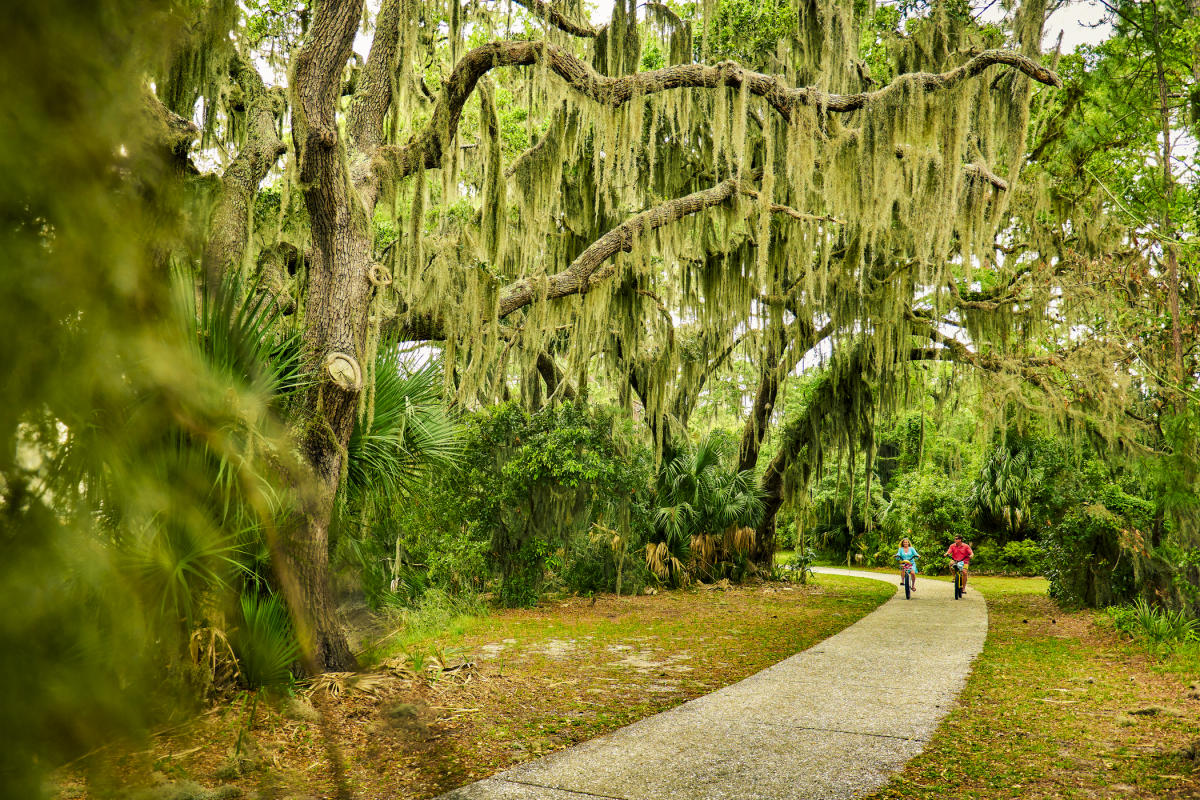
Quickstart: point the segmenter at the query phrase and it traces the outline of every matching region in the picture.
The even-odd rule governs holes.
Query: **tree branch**
[[[162,153],[167,160],[181,167],[187,163],[187,155],[192,143],[199,134],[199,129],[193,122],[175,113],[165,106],[150,89],[146,88],[144,92],[143,112],[148,124],[145,139],[149,147]]]
[[[382,142],[384,120],[391,102],[392,73],[397,54],[400,22],[400,0],[385,0],[376,19],[376,29],[368,57],[350,106],[347,127],[350,143],[361,153],[370,156]]]
[[[330,166],[329,154],[336,148],[338,130],[336,114],[343,69],[350,57],[355,33],[362,16],[363,0],[327,0],[318,5],[305,43],[296,56],[291,84],[295,98],[293,104],[293,138],[297,145],[297,159],[301,182],[309,185],[317,183],[317,174]],[[328,180],[319,182],[329,186]]]
[[[635,215],[607,232],[582,252],[566,269],[538,281],[523,279],[510,284],[501,293],[498,317],[502,318],[535,301],[553,299],[586,292],[591,284],[609,277],[615,273],[615,265],[604,266],[606,261],[621,251],[630,251],[636,238],[685,217],[721,204],[737,193],[758,197],[757,191],[743,185],[735,178],[730,178],[713,187],[671,200]],[[784,205],[772,204],[769,210],[805,221],[841,222],[833,217],[804,214]]]
[[[900,76],[887,86],[875,91],[841,95],[828,93],[812,87],[792,89],[781,77],[750,71],[729,60],[715,65],[681,64],[619,77],[605,77],[565,49],[546,41],[498,41],[472,49],[455,66],[436,105],[428,126],[402,147],[382,147],[379,152],[400,178],[414,172],[422,163],[426,169],[439,168],[445,147],[456,131],[462,108],[482,76],[495,67],[532,65],[541,61],[577,92],[601,104],[616,108],[635,98],[673,89],[688,88],[746,87],[749,92],[763,98],[787,121],[801,107],[816,107],[823,113],[845,113],[875,104],[914,88],[929,93],[947,89],[996,65],[1008,65],[1045,84],[1062,87],[1058,75],[1019,53],[1002,50],[985,50],[957,68],[944,73],[911,73]]]
[[[607,260],[621,251],[630,251],[636,238],[648,232],[700,211],[720,204],[736,193],[738,180],[731,178],[711,188],[672,200],[635,215],[606,233],[587,248],[564,270],[535,282],[527,278],[514,283],[502,291],[498,315],[501,319],[516,310],[540,299],[554,299],[586,291],[594,274]]]
[[[253,65],[238,54],[231,64],[230,72],[242,92],[246,122],[245,139],[237,155],[222,174],[220,196],[212,215],[211,232],[202,257],[203,267],[210,285],[218,285],[228,271],[239,269],[249,240],[250,210],[259,185],[287,148],[277,133],[276,120],[283,110],[281,100],[272,94]]]
[[[845,224],[844,221],[828,215],[814,215],[801,212],[789,206],[775,203],[770,203],[769,210],[773,213],[781,213],[799,221],[814,222],[826,222],[836,224]],[[756,199],[760,199],[760,192],[749,187],[741,186],[737,189],[740,193]]]
[[[1007,181],[997,175],[982,161],[978,161],[964,165],[963,170],[969,177],[983,180],[991,184],[997,189],[1001,191],[1008,191],[1009,185]]]
[[[542,0],[513,0],[513,2],[527,9],[534,17],[551,25],[568,34],[583,38],[595,38],[599,36],[607,29],[607,25],[596,27],[586,23],[579,23],[572,20],[549,3]]]

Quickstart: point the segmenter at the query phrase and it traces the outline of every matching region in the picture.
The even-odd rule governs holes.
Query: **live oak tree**
[[[786,375],[810,352],[827,353],[830,369],[805,413],[785,424],[777,454],[761,474],[769,508],[753,556],[770,560],[774,511],[831,440],[868,449],[873,415],[895,399],[896,379],[912,359],[956,359],[1017,380],[1038,365],[972,347],[946,333],[946,325],[1008,305],[1028,270],[997,267],[997,231],[1011,224],[1012,198],[1020,181],[1032,87],[1061,85],[1040,55],[1043,2],[1025,2],[1003,26],[981,26],[962,2],[913,7],[907,19],[872,4],[826,0],[763,4],[779,35],[756,39],[741,36],[766,18],[736,14],[725,0],[692,6],[616,2],[609,24],[591,25],[580,3],[518,0],[514,3],[330,0],[314,3],[217,1],[198,5],[147,99],[147,126],[195,188],[199,270],[213,283],[232,273],[253,279],[302,330],[304,360],[314,377],[291,424],[306,470],[301,509],[284,527],[278,569],[319,668],[346,669],[355,662],[335,619],[328,586],[329,528],[353,429],[371,420],[372,366],[381,341],[435,342],[442,349],[448,392],[467,409],[516,393],[533,403],[585,397],[601,383],[640,414],[660,450],[681,434],[706,382],[736,348],[757,362],[758,378],[740,447],[740,468],[754,468]],[[977,343],[1012,326],[1011,313],[971,329]],[[991,275],[979,296],[968,294],[976,273]]]

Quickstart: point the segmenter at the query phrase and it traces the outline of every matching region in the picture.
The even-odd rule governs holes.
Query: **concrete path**
[[[872,793],[922,749],[964,685],[972,661],[983,646],[987,628],[986,604],[975,590],[955,602],[951,583],[924,579],[908,602],[901,591],[871,614],[836,635],[745,680],[593,740],[442,795],[442,800],[773,800],[808,798],[849,798]],[[815,571],[897,582],[898,575],[820,568]]]

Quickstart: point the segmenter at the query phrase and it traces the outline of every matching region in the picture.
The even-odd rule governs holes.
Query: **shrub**
[[[740,580],[749,566],[749,556],[756,540],[755,526],[761,519],[764,506],[763,497],[751,470],[739,471],[730,463],[736,450],[736,441],[723,431],[713,430],[693,446],[682,448],[663,464],[658,476],[653,539],[645,548],[645,562],[656,578],[677,585],[695,578],[711,580],[721,578]]]
[[[1133,560],[1144,548],[1140,533],[1124,526],[1124,520],[1102,504],[1096,503],[1071,509],[1059,523],[1049,528],[1045,535],[1044,571],[1050,582],[1050,595],[1063,603],[1100,607],[1131,600],[1136,594],[1136,587]]]
[[[642,556],[643,542],[640,537],[631,540],[612,529],[597,527],[587,535],[578,537],[567,551],[566,563],[561,577],[568,588],[578,593],[593,593],[617,591],[621,594],[636,594],[652,579]],[[619,589],[617,585],[618,565],[621,576]]]
[[[291,667],[299,655],[299,647],[293,633],[289,616],[283,605],[275,595],[259,595],[247,593],[240,597],[241,618],[231,640],[242,677],[249,688],[276,688],[287,684],[291,677]]]
[[[1000,570],[1002,552],[996,545],[986,542],[981,542],[972,546],[974,555],[971,561],[971,570],[977,573],[988,573]]]
[[[1179,645],[1200,640],[1200,619],[1192,617],[1182,610],[1175,611],[1152,605],[1140,597],[1132,604],[1109,607],[1106,613],[1117,631],[1143,642],[1151,649],[1160,652],[1169,652]]]
[[[1043,553],[1043,548],[1037,541],[1028,540],[1013,541],[1006,543],[1000,555],[1000,561],[1005,571],[1021,575],[1040,575]]]
[[[545,583],[547,568],[562,568],[567,548],[597,522],[622,532],[629,542],[641,541],[650,525],[649,491],[652,457],[648,449],[634,444],[628,422],[609,411],[565,405],[530,414],[510,403],[475,417],[468,452],[468,467],[464,476],[463,509],[470,528],[488,539],[491,559],[500,577],[499,599],[506,606],[534,605]]]

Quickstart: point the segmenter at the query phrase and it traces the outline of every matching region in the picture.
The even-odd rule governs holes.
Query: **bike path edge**
[[[987,629],[987,606],[978,592],[970,589],[962,600],[954,601],[952,583],[922,579],[909,601],[901,591],[870,614],[835,635],[744,680],[592,740],[441,795],[437,800],[684,800],[840,800],[874,793],[922,749],[964,686],[973,660],[983,647]],[[818,567],[815,572],[897,582],[898,575]]]

